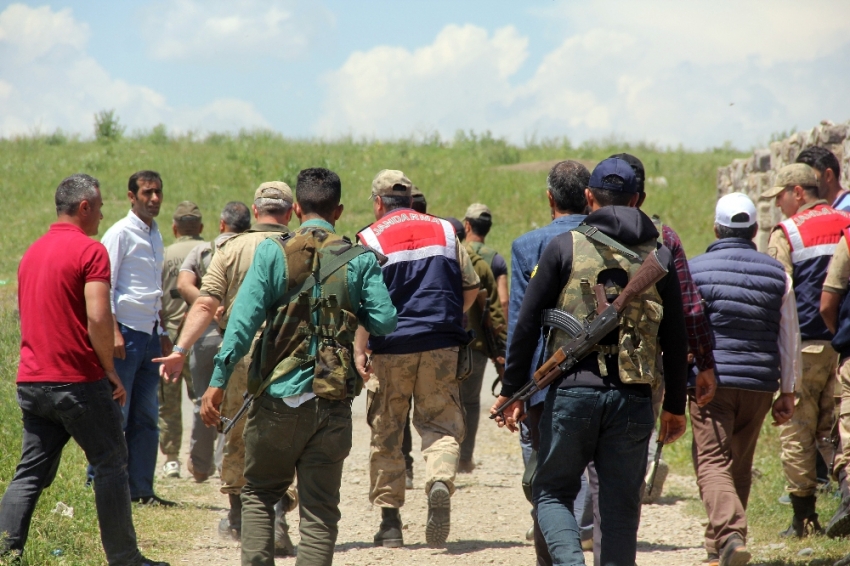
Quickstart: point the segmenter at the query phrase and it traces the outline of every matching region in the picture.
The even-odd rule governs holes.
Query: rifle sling
[[[614,249],[630,259],[637,260],[640,256],[620,243],[606,235],[597,228],[583,223],[573,229],[590,239],[600,244]]]

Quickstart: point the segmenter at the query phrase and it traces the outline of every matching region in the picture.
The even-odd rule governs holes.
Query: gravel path
[[[452,525],[448,543],[444,549],[432,549],[425,545],[424,528],[426,513],[423,460],[418,450],[418,438],[414,433],[415,489],[407,491],[407,501],[401,512],[404,525],[405,547],[396,550],[372,547],[372,538],[380,522],[380,509],[372,507],[368,500],[369,477],[368,472],[369,429],[365,422],[365,394],[354,401],[354,439],[352,451],[345,464],[341,502],[342,517],[334,564],[357,566],[384,564],[424,565],[433,566],[455,564],[534,564],[533,545],[524,538],[530,525],[529,508],[521,489],[522,462],[517,436],[499,429],[482,414],[476,450],[477,469],[472,473],[457,476],[457,491],[452,499]],[[693,478],[671,475],[664,490],[675,495],[662,498],[660,504],[645,507],[640,530],[637,563],[641,566],[698,565],[706,557],[701,545],[703,528],[698,519],[684,512],[688,499],[697,496]],[[211,479],[194,495],[181,496],[179,485],[192,479],[159,480],[167,485],[169,495],[184,503],[198,505],[197,521],[203,525],[202,534],[192,541],[187,541],[185,555],[171,558],[172,565],[239,566],[240,558],[238,544],[217,536],[217,525],[227,506],[227,498],[218,492],[218,479]],[[298,544],[297,513],[288,515],[294,544]],[[482,409],[487,410],[494,400],[488,390],[482,393]],[[184,420],[188,432],[191,404],[184,402]],[[294,564],[294,558],[279,558],[277,565]],[[592,564],[592,554],[586,553],[587,564]],[[184,438],[184,455],[188,450],[188,441]],[[484,384],[490,384],[489,371]]]

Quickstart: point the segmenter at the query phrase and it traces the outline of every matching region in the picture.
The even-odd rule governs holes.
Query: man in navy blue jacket
[[[715,230],[717,240],[708,247],[707,252],[689,261],[691,273],[705,304],[711,327],[718,387],[712,402],[700,407],[694,398],[695,374],[689,380],[689,405],[694,447],[693,454],[700,494],[708,516],[705,545],[710,563],[742,565],[749,560],[750,554],[745,545],[747,531],[746,510],[752,477],[752,462],[761,426],[769,410],[776,424],[784,424],[794,413],[794,390],[802,369],[799,326],[792,282],[780,262],[757,250],[752,240],[757,231],[757,213],[753,202],[743,193],[732,193],[720,199],[716,207]],[[774,394],[779,390],[780,394],[774,402]]]

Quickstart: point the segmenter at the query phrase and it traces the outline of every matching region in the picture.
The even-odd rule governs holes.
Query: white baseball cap
[[[731,228],[744,228],[749,227],[756,223],[757,219],[757,213],[756,208],[753,202],[745,193],[735,192],[726,195],[719,199],[716,206],[715,220],[716,224]],[[742,217],[746,214],[746,218]]]

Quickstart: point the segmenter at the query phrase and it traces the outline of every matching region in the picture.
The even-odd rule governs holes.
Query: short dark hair
[[[464,218],[470,225],[471,232],[480,237],[486,237],[492,226],[492,218],[489,214],[483,213],[476,219]]]
[[[325,168],[308,168],[299,172],[296,187],[296,199],[301,209],[305,213],[317,214],[323,217],[328,217],[340,203],[341,197],[341,182],[339,176],[334,172]]]
[[[626,153],[620,153],[610,156],[610,158],[615,158],[623,160],[627,162],[633,170],[635,175],[635,181],[636,187],[639,193],[645,193],[645,169],[640,159],[633,155]]]
[[[383,206],[386,211],[389,211],[401,208],[410,208],[412,204],[412,197],[395,195],[380,195],[376,198],[380,198]]]
[[[191,236],[199,234],[202,222],[202,220],[195,216],[184,216],[173,220],[179,234],[185,236]]]
[[[238,233],[242,233],[250,227],[251,216],[249,208],[243,203],[239,201],[231,201],[226,204],[222,211],[220,218],[225,224],[229,228],[234,232]]]
[[[428,213],[427,212],[427,201],[424,195],[419,195],[411,197],[411,208],[417,212],[424,214]]]
[[[840,178],[840,163],[834,154],[829,150],[823,147],[817,146],[813,146],[800,152],[796,159],[796,163],[804,163],[815,169],[821,174],[827,169],[831,169],[835,175],[836,179]]]
[[[57,215],[76,215],[81,202],[96,198],[99,187],[99,181],[95,178],[86,174],[74,174],[61,181],[56,190],[55,195],[55,203]]]
[[[158,172],[150,170],[141,170],[130,176],[128,183],[128,188],[135,196],[138,192],[139,188],[138,183],[139,181],[158,182],[161,189],[163,185],[160,174]]]
[[[747,227],[735,228],[724,226],[719,224],[715,224],[715,228],[719,239],[732,238],[740,238],[750,240],[754,238],[758,230],[758,223],[754,223]],[[731,220],[734,222],[737,215],[734,215]],[[741,214],[746,215],[746,212]]]
[[[583,190],[589,185],[590,173],[586,167],[577,161],[566,160],[558,163],[551,169],[547,179],[547,186],[558,210],[573,213],[582,213],[587,205]]]
[[[611,206],[628,206],[632,198],[635,193],[623,192],[591,187],[590,190],[595,200],[600,207]]]

